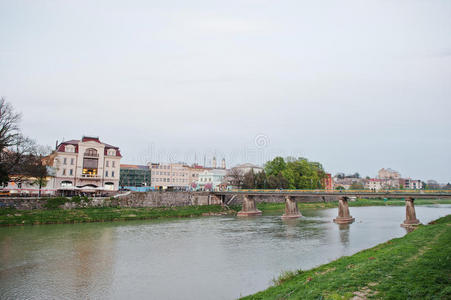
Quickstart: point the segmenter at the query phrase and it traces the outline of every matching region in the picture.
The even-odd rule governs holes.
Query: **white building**
[[[252,170],[255,174],[263,171],[263,168],[250,163],[246,163],[244,164],[238,165],[233,168],[234,169],[240,170],[240,171],[243,175],[251,171]]]
[[[48,160],[48,166],[52,167],[55,173],[52,181],[46,187],[58,190],[81,191],[91,192],[100,191],[114,191],[118,190],[120,173],[120,165],[121,155],[118,147],[101,142],[98,137],[89,137],[85,136],[80,140],[72,140],[63,142],[58,145],[56,150],[51,154]]]
[[[223,183],[224,179],[227,174],[227,170],[223,169],[213,169],[211,170],[207,170],[199,174],[199,177],[196,183],[196,189],[201,190],[211,189],[212,190],[218,190]]]
[[[421,180],[416,180],[408,178],[406,179],[400,179],[399,182],[405,189],[410,189],[414,190],[417,189],[421,189],[423,188],[423,184]]]
[[[382,179],[367,179],[369,180],[365,180],[364,188],[367,189],[371,190],[378,191],[382,189],[383,189],[384,185],[384,180]]]

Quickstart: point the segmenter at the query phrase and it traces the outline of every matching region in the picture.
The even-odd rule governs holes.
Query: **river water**
[[[0,299],[218,299],[233,299],[265,289],[283,270],[308,269],[331,261],[344,255],[349,255],[392,238],[403,236],[406,232],[400,225],[405,216],[405,207],[351,207],[351,213],[357,221],[350,225],[338,225],[331,222],[337,213],[337,209],[302,210],[303,219],[283,221],[277,213],[251,218],[239,218],[231,216],[155,221],[139,221],[108,223],[49,225],[0,228]],[[425,223],[451,213],[451,205],[417,206],[417,217]]]

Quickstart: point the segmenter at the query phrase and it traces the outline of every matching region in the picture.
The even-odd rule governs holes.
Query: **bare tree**
[[[35,141],[22,135],[20,131],[19,124],[21,118],[21,114],[15,112],[11,104],[7,102],[3,97],[0,100],[0,184],[6,183],[10,180],[10,176],[13,176],[15,182],[19,182],[28,181],[32,178],[37,179],[41,188],[47,175],[46,167],[43,164],[43,157],[50,152],[48,148],[44,147],[39,147]]]
[[[241,188],[243,184],[244,180],[244,173],[241,169],[237,168],[232,168],[228,173],[226,177],[227,177],[228,184]]]
[[[4,151],[8,147],[15,145],[17,143],[20,136],[19,123],[21,119],[21,115],[15,112],[11,104],[9,103],[2,97],[0,100],[0,151]]]

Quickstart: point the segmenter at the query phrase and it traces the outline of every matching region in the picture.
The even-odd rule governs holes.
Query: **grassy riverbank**
[[[0,225],[27,225],[50,224],[77,223],[137,220],[167,218],[196,217],[196,216],[234,213],[224,209],[219,205],[207,205],[203,206],[193,206],[165,208],[85,208],[65,210],[63,209],[37,210],[32,210],[0,209]]]
[[[348,201],[350,207],[375,206],[404,206],[406,201],[399,199],[391,199],[386,201],[377,199],[358,199],[355,201]],[[305,208],[309,209],[320,208],[331,208],[338,207],[338,201],[332,202],[314,202],[308,203],[298,202],[298,208],[301,210]],[[263,212],[268,211],[283,211],[285,208],[285,203],[257,203],[257,208]],[[447,204],[451,204],[451,199],[419,199],[415,201],[415,205]],[[234,209],[238,209],[240,206],[233,206]]]
[[[242,299],[350,299],[354,297],[358,299],[374,298],[379,299],[451,299],[451,214],[426,226],[420,226],[414,231],[401,238],[394,239],[370,249],[365,250],[348,257],[344,257],[325,265],[306,271],[287,272],[275,281],[276,285],[256,294],[245,297]]]

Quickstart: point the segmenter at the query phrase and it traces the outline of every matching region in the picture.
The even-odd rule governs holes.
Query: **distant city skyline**
[[[248,162],[260,165],[276,156],[300,156],[322,163],[327,172],[357,173],[374,177],[380,168],[392,168],[407,177],[425,180],[433,179],[443,183],[451,182],[451,25],[451,2],[443,0],[423,1],[349,1],[341,2],[232,0],[225,2],[196,0],[187,2],[179,1],[25,1],[0,1],[0,94],[24,115],[21,126],[24,133],[42,144],[54,147],[56,140],[78,139],[82,135],[96,135],[103,141],[120,147],[124,163],[144,164],[155,159],[161,162],[182,161],[203,163],[203,156],[225,158],[228,166]]]

